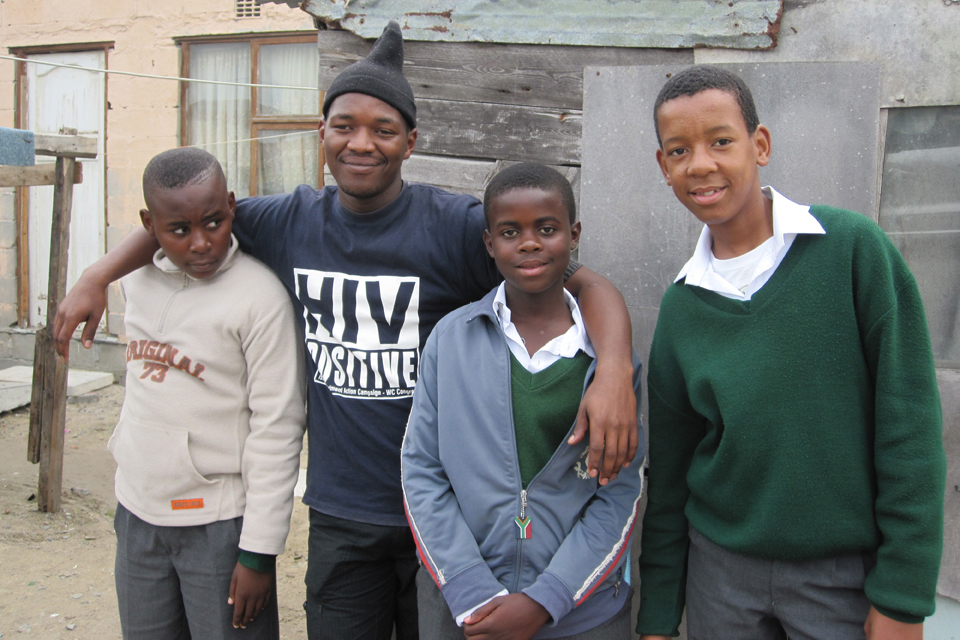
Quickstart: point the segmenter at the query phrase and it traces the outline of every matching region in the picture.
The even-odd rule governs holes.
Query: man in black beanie
[[[320,133],[325,160],[338,185],[315,189],[302,184],[290,194],[248,198],[237,203],[233,230],[241,248],[269,266],[287,288],[300,318],[307,360],[309,457],[304,502],[311,507],[306,612],[310,639],[388,640],[395,627],[397,640],[418,638],[415,577],[418,567],[415,546],[405,518],[400,478],[400,447],[418,374],[420,352],[435,323],[448,312],[481,297],[500,283],[500,276],[483,243],[484,219],[482,204],[475,198],[401,180],[401,165],[415,147],[417,137],[415,97],[402,73],[403,49],[399,25],[391,21],[366,58],[342,71],[327,90]],[[604,485],[636,453],[637,415],[633,390],[629,317],[622,297],[608,280],[574,263],[566,286],[577,298],[598,359],[594,381],[582,402],[574,444],[589,428],[591,473]],[[54,329],[58,351],[66,358],[74,328],[85,321],[81,342],[89,349],[105,305],[107,283],[150,261],[158,245],[139,229],[86,271],[59,307]]]
[[[347,67],[338,74],[326,91],[322,112],[326,119],[330,107],[336,98],[347,93],[356,92],[375,97],[395,108],[401,115],[407,124],[409,130],[416,129],[416,106],[412,89],[403,73],[404,52],[400,27],[396,21],[390,21],[369,53],[365,58]]]

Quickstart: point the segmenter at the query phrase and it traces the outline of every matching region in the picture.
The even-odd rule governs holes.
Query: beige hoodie
[[[198,280],[185,275],[159,251],[151,264],[122,279],[121,288],[126,298],[127,369],[126,395],[119,422],[108,445],[118,464],[115,483],[118,501],[145,522],[163,526],[191,526],[245,516],[239,547],[250,552],[275,555],[283,551],[291,514],[305,422],[302,349],[291,303],[279,280],[260,262],[236,249],[234,238],[227,259],[212,279]]]

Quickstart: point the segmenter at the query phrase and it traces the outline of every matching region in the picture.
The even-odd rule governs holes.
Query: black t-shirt
[[[375,213],[360,215],[348,211],[338,202],[336,186],[317,190],[301,184],[292,194],[244,199],[238,203],[233,229],[243,249],[269,266],[286,286],[301,320],[307,359],[309,459],[305,503],[328,515],[382,525],[406,526],[400,483],[400,449],[418,373],[421,349],[438,320],[452,310],[481,297],[501,279],[483,244],[484,215],[479,200],[419,184],[405,184],[397,200]]]

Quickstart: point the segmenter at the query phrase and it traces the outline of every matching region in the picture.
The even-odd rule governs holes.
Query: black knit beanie
[[[326,92],[322,112],[327,117],[330,106],[338,96],[348,93],[360,93],[372,96],[385,102],[399,111],[411,129],[416,128],[416,106],[412,90],[402,71],[404,57],[402,36],[399,24],[395,21],[390,21],[365,58],[349,66],[337,75]]]

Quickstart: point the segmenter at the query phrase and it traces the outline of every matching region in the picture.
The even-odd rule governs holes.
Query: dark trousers
[[[715,544],[691,527],[686,599],[687,631],[689,640],[787,640],[861,640],[865,638],[864,625],[870,606],[863,589],[866,575],[874,564],[872,555],[860,553],[821,559],[793,562],[750,557],[731,552]]]
[[[234,606],[227,603],[232,575],[239,555],[238,545],[242,526],[242,517],[196,526],[158,526],[146,523],[118,503],[114,522],[117,539],[115,573],[120,619],[123,638],[141,640],[255,640],[280,638],[276,589],[264,610],[244,629],[233,628]]]
[[[305,580],[307,596],[305,606],[309,640],[390,640],[395,627],[397,640],[418,640],[416,579],[419,564],[412,535],[408,527],[382,526],[336,518],[310,509],[310,522],[308,566]]]

